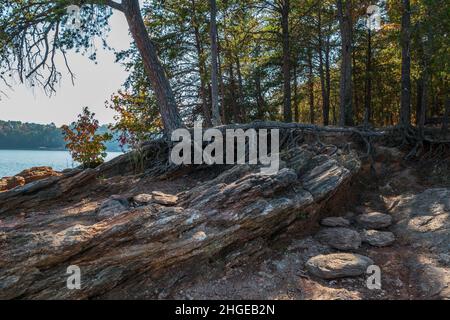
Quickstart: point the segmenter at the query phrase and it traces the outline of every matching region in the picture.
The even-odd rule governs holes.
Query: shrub
[[[73,159],[78,162],[81,163],[84,168],[93,168],[103,163],[106,156],[106,147],[104,143],[112,138],[111,134],[107,133],[101,134],[96,134],[99,127],[98,120],[94,119],[95,114],[89,111],[88,107],[84,107],[82,113],[78,116],[78,120],[69,126],[65,125],[62,127],[64,138],[66,142],[66,146],[69,150]]]

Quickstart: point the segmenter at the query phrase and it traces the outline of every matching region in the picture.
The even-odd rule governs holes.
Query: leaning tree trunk
[[[212,126],[211,115],[211,111],[209,106],[207,97],[208,97],[206,85],[206,68],[204,58],[204,54],[203,47],[201,41],[199,26],[197,19],[196,14],[197,9],[195,0],[191,0],[192,8],[192,16],[191,20],[194,33],[196,52],[197,50],[198,68],[200,83],[200,92],[202,103],[202,110],[206,126],[211,127]]]
[[[216,0],[210,0],[210,9],[211,15],[210,28],[211,50],[211,86],[212,108],[212,122],[214,126],[221,125],[221,119],[219,107],[218,90],[218,56],[217,33],[216,17],[217,13]]]
[[[343,0],[338,0],[337,2],[341,39],[341,57],[342,61],[341,66],[340,93],[340,119],[339,124],[342,126],[349,126],[353,125],[352,94],[353,89],[352,86],[352,33],[351,0],[345,0],[345,13],[344,11]]]
[[[178,111],[174,95],[162,65],[158,57],[157,51],[147,32],[141,13],[138,0],[124,0],[122,3],[130,31],[143,60],[144,67],[153,89],[157,100],[166,135],[168,135],[174,130],[184,126],[183,122]]]
[[[318,42],[319,64],[319,69],[321,86],[322,98],[323,123],[325,126],[329,125],[329,98],[327,90],[324,71],[323,52],[323,37],[322,30],[321,7],[319,7],[318,20]]]
[[[400,119],[400,125],[404,127],[409,127],[411,123],[411,114],[410,110],[411,102],[411,74],[410,76],[411,68],[410,45],[411,24],[410,7],[410,0],[402,0],[402,6],[401,37],[402,56],[401,71],[401,96]]]
[[[283,65],[282,69],[283,73],[284,91],[284,101],[283,105],[284,121],[287,122],[292,122],[291,97],[291,90],[290,63],[290,52],[289,29],[289,13],[290,5],[289,0],[282,0],[281,15],[282,38],[283,44]]]

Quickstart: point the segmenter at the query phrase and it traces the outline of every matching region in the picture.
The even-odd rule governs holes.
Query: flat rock
[[[152,193],[153,201],[159,204],[171,206],[176,205],[178,201],[178,197],[174,195],[171,195],[167,194],[157,191],[153,191]]]
[[[359,224],[363,227],[369,229],[380,229],[388,227],[392,224],[392,218],[390,215],[378,212],[371,212],[369,213],[365,213],[360,215],[357,219]]]
[[[346,227],[350,225],[350,221],[343,217],[328,217],[321,220],[321,225],[329,227]]]
[[[368,230],[364,230],[361,234],[362,241],[376,247],[383,247],[388,246],[394,243],[395,239],[395,235],[391,232],[386,231]]]
[[[319,231],[316,235],[316,239],[323,243],[328,245],[335,249],[342,250],[354,250],[358,249],[361,245],[361,238],[358,232],[354,230],[346,228],[337,227],[335,228],[326,228]]]
[[[336,254],[319,255],[312,258],[307,261],[305,266],[312,275],[325,279],[333,279],[337,278],[358,276],[366,273],[368,267],[374,263],[370,258],[361,255],[348,253],[334,253]]]

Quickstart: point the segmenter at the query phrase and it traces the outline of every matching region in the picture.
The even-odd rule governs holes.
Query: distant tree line
[[[23,123],[19,121],[0,121],[0,149],[40,149],[65,150],[65,142],[63,137],[62,130],[53,123],[46,125],[31,123]],[[115,138],[105,143],[108,151],[120,151],[120,148]],[[98,133],[102,134],[109,131],[108,126],[104,125],[99,128]]]

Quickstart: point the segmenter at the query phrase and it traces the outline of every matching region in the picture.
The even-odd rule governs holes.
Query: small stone
[[[202,241],[206,239],[207,237],[206,233],[202,231],[200,231],[198,232],[193,235],[193,239],[198,241]]]
[[[328,245],[333,248],[340,250],[353,250],[358,249],[361,245],[361,238],[358,232],[351,229],[338,227],[340,228],[329,228],[323,229],[316,234],[316,239],[323,243]]]
[[[360,225],[368,229],[378,229],[385,228],[391,225],[392,223],[392,218],[390,215],[381,213],[379,212],[369,212],[371,213],[360,214],[362,215],[358,216],[358,221]]]
[[[350,225],[350,222],[346,219],[342,217],[330,217],[322,219],[321,223],[323,226],[332,227],[345,227]]]
[[[361,235],[362,241],[368,243],[373,246],[379,247],[383,247],[391,245],[395,240],[395,236],[392,232],[388,232],[373,230],[366,230],[361,233]]]
[[[318,255],[308,260],[305,265],[308,271],[315,276],[325,279],[334,279],[338,278],[358,276],[366,273],[368,267],[373,264],[373,260],[367,257],[361,255],[348,253],[334,253],[336,254]]]
[[[134,202],[139,205],[144,205],[148,204],[152,201],[153,197],[151,194],[141,194],[134,196],[133,199]]]
[[[153,191],[152,193],[153,201],[159,204],[171,206],[176,204],[178,200],[178,197],[174,195],[171,195],[156,191]]]

